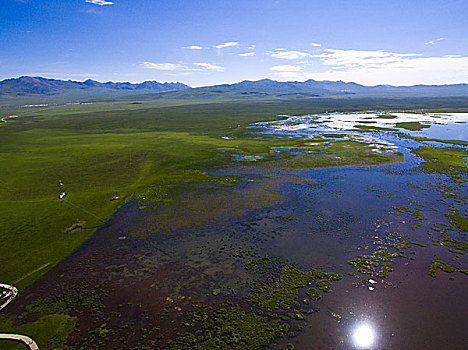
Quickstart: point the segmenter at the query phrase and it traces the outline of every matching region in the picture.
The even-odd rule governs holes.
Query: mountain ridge
[[[351,96],[390,97],[453,96],[468,97],[468,84],[427,85],[421,84],[409,86],[380,85],[370,86],[362,85],[354,82],[334,81],[318,81],[310,79],[303,82],[297,81],[280,82],[272,79],[246,80],[236,83],[197,87],[193,88],[180,82],[173,83],[152,81],[145,81],[141,83],[119,82],[101,82],[90,79],[82,81],[51,79],[40,77],[23,76],[18,78],[11,78],[0,81],[0,97],[9,97],[34,96],[38,97],[71,95],[94,96],[114,94],[118,96],[138,96],[145,95],[150,98],[191,99],[216,99],[223,98],[227,99],[262,98],[303,98]]]
[[[41,77],[21,76],[22,77],[6,79],[0,82],[0,94],[35,94],[42,95],[46,94],[53,95],[62,93],[66,91],[76,90],[97,89],[120,90],[129,90],[133,91],[140,90],[150,90],[154,92],[159,92],[186,89],[191,87],[182,83],[162,83],[155,81],[145,81],[141,83],[117,82],[100,82],[89,79],[82,82],[70,80],[49,79]]]

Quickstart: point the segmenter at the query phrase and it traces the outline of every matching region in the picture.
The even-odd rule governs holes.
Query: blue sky
[[[0,0],[0,79],[29,75],[38,75],[51,78],[81,80],[87,79],[140,82],[145,80],[180,81],[193,86],[209,85],[267,78],[283,81],[312,79],[353,81],[367,85],[386,84],[402,85],[425,84],[468,83],[468,0],[327,0],[99,0]]]

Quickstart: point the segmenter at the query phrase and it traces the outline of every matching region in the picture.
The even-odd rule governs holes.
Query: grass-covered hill
[[[193,88],[181,83],[161,83],[154,81],[147,81],[137,84],[125,82],[118,83],[110,82],[103,83],[89,79],[83,82],[58,80],[27,76],[14,79],[8,79],[0,82],[0,104],[10,105],[26,101],[30,103],[58,103],[95,101],[105,99],[109,101],[134,99],[195,101],[264,100],[314,99],[328,97],[348,97],[359,98],[366,97],[405,98],[428,97],[468,97],[468,84],[435,85],[394,86],[388,85],[366,86],[351,82],[347,83],[342,81],[316,81],[311,79],[303,82],[294,81],[286,82],[280,82],[268,79],[253,81],[246,80],[235,84],[226,84]]]

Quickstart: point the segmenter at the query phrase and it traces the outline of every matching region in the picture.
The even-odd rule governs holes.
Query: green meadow
[[[390,159],[370,153],[354,142],[336,141],[312,161],[303,155],[292,155],[282,152],[276,160],[269,157],[275,149],[281,147],[301,147],[311,150],[304,138],[280,138],[262,135],[247,127],[253,122],[279,119],[278,114],[320,113],[328,110],[349,111],[377,108],[411,109],[424,104],[432,107],[457,106],[457,101],[448,100],[443,104],[437,99],[400,100],[318,99],[302,101],[224,102],[217,103],[156,101],[130,102],[121,101],[85,105],[55,106],[31,110],[27,108],[4,108],[3,112],[20,115],[0,125],[0,266],[0,280],[23,288],[30,284],[78,247],[126,201],[147,196],[161,205],[170,203],[183,188],[182,184],[210,181],[225,186],[227,181],[209,175],[209,170],[232,163],[234,155],[266,155],[260,163],[279,161],[277,165],[287,167],[319,167],[349,165],[366,165],[397,161],[398,157]],[[62,191],[67,194],[64,200],[57,198]],[[344,152],[346,161],[339,155]]]

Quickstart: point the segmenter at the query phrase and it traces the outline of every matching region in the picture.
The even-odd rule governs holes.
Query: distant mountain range
[[[61,94],[75,90],[117,90],[151,92],[159,92],[186,89],[191,87],[181,83],[160,83],[156,81],[146,81],[142,83],[136,84],[125,82],[120,83],[108,82],[103,83],[89,79],[83,82],[68,80],[68,81],[35,77],[23,76],[19,78],[7,79],[0,82],[0,95],[5,94],[11,94],[22,95],[26,94],[49,95]]]
[[[280,99],[352,96],[365,97],[468,97],[468,84],[436,85],[394,86],[388,85],[366,86],[351,82],[347,83],[342,81],[316,81],[311,79],[303,82],[280,82],[268,79],[253,81],[246,80],[238,83],[192,88],[182,83],[160,83],[156,81],[147,81],[137,84],[125,82],[118,83],[110,82],[103,83],[92,80],[87,80],[83,82],[51,79],[24,76],[19,78],[7,79],[0,82],[0,98],[22,97],[49,98],[60,96],[64,98],[77,98],[94,99],[102,97],[106,98],[125,97],[151,99],[181,99],[185,100],[198,99],[208,100],[243,99]]]
[[[215,86],[198,88],[199,90],[214,91],[239,91],[248,94],[262,93],[284,95],[284,96],[291,95],[317,96],[346,95],[402,95],[407,94],[412,95],[438,95],[436,94],[449,95],[468,96],[468,84],[436,85],[393,86],[389,85],[365,86],[352,82],[348,83],[341,81],[317,81],[312,79],[302,82],[280,82],[268,79],[252,81],[246,80],[240,83],[219,85]]]

